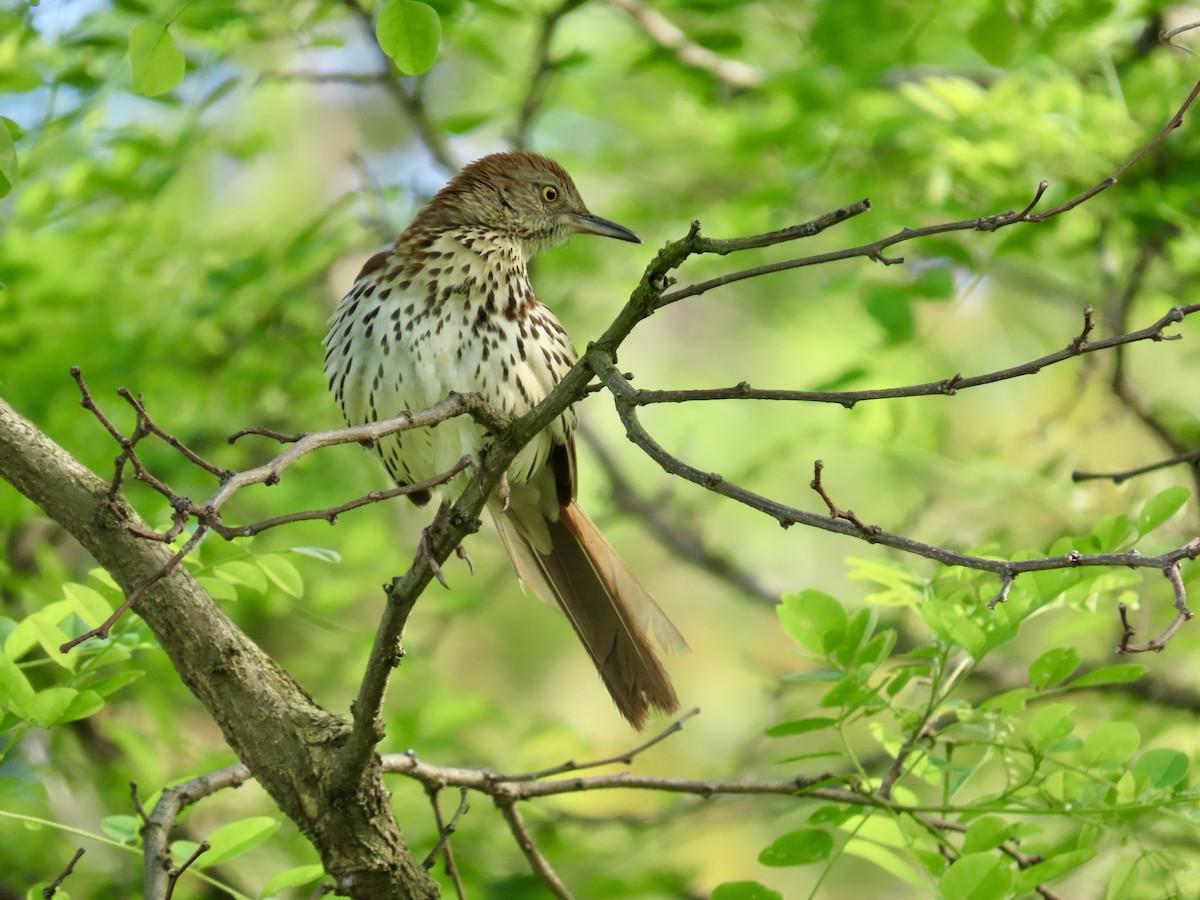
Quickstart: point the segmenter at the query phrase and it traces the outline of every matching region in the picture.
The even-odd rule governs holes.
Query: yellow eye
[[[543,200],[547,202],[553,202],[557,200],[559,196],[559,190],[550,184],[542,187],[541,193]]]

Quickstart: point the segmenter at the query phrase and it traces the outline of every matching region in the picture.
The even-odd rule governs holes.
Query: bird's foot
[[[435,556],[433,542],[433,534],[435,530],[448,516],[450,508],[448,502],[443,502],[439,507],[432,523],[422,530],[418,545],[418,555],[426,560],[434,576],[443,587],[448,589],[448,584],[444,576],[442,569]],[[462,551],[460,546],[457,550]]]
[[[507,473],[503,473],[495,490],[496,495],[502,500],[502,504],[501,513],[507,513],[510,507],[511,488],[507,477]],[[487,448],[483,448],[474,459],[474,463],[477,475],[481,479],[485,460],[485,456]]]

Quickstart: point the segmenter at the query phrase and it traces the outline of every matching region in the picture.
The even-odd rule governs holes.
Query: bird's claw
[[[474,569],[473,562],[471,558],[463,545],[460,544],[456,547],[455,552],[456,556],[464,561],[468,566],[470,574],[474,575]]]
[[[501,512],[506,513],[510,510],[511,491],[511,487],[508,481],[506,473],[501,475],[497,488],[498,495],[503,501]]]
[[[449,503],[443,502],[439,507],[430,525],[423,529],[418,544],[418,558],[423,557],[428,564],[433,575],[443,587],[450,589],[434,553],[433,538],[435,530],[449,516],[450,508]]]
[[[418,552],[420,556],[424,557],[437,581],[445,588],[449,588],[440,565],[437,561],[433,551],[432,532],[436,523],[422,530],[418,546]]]

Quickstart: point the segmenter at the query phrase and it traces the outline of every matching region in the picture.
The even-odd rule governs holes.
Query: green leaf
[[[1140,732],[1134,723],[1125,721],[1115,721],[1102,724],[1096,728],[1083,740],[1083,759],[1089,766],[1105,763],[1124,763],[1130,759],[1137,750],[1141,742]]]
[[[1089,847],[1057,854],[1020,872],[1016,877],[1014,884],[1014,893],[1021,895],[1034,891],[1039,884],[1045,884],[1063,876],[1092,860],[1097,852],[1095,848]]]
[[[853,664],[857,653],[873,632],[877,614],[873,609],[860,609],[848,618],[845,634],[835,649],[833,655],[842,668],[850,668]]]
[[[54,724],[60,724],[87,718],[98,712],[105,706],[105,702],[99,693],[91,690],[78,691]]]
[[[268,880],[261,893],[261,897],[268,898],[275,896],[282,890],[309,884],[324,876],[324,867],[319,864],[310,864],[285,870],[278,873]]]
[[[1137,531],[1127,515],[1122,514],[1113,516],[1106,516],[1096,523],[1091,532],[1097,543],[1097,549],[1101,552],[1117,552],[1133,544],[1137,538]]]
[[[998,816],[989,815],[979,818],[971,823],[965,835],[962,850],[963,854],[982,852],[993,850],[1010,838],[1012,829],[1004,819]]]
[[[1029,678],[1034,687],[1045,688],[1065,680],[1080,665],[1080,655],[1075,649],[1067,647],[1060,647],[1049,650],[1032,663],[1029,670]]]
[[[70,708],[78,695],[76,690],[63,686],[54,686],[37,692],[29,702],[27,708],[27,718],[41,727],[50,728],[64,720],[64,716]]]
[[[100,827],[103,832],[111,838],[123,844],[135,844],[138,840],[141,823],[139,819],[130,815],[110,815],[101,820]]]
[[[838,601],[829,595],[815,590],[806,590],[798,594],[785,595],[777,608],[779,617],[785,631],[801,646],[813,652],[826,655],[833,651],[844,638],[848,620],[845,610]]]
[[[891,285],[881,285],[873,288],[867,294],[864,306],[866,311],[884,331],[887,343],[892,345],[904,343],[911,339],[915,331],[915,318],[909,296],[909,289],[896,287]]]
[[[186,67],[185,58],[175,45],[166,25],[148,22],[143,22],[134,27],[130,35],[129,53],[133,90],[147,97],[157,96],[170,91],[182,81]]]
[[[201,856],[198,862],[203,868],[222,864],[246,851],[270,837],[279,828],[279,822],[272,817],[258,816],[230,823],[215,830],[207,837],[212,849]]]
[[[1070,682],[1066,687],[1073,688],[1093,687],[1111,684],[1121,684],[1134,682],[1144,677],[1148,673],[1148,669],[1138,664],[1117,664],[1100,668],[1084,674]]]
[[[726,882],[717,886],[711,894],[711,900],[783,900],[783,895],[757,882],[751,881],[738,881],[736,882]]]
[[[232,584],[244,586],[260,594],[267,592],[268,582],[264,572],[256,566],[241,560],[232,560],[220,564],[214,567],[213,572],[219,578]]]
[[[36,634],[38,642],[50,660],[64,668],[73,672],[80,657],[76,654],[64,654],[59,648],[68,641],[68,635],[60,628],[41,615],[35,614],[27,619]]]
[[[1109,877],[1105,900],[1125,900],[1137,896],[1136,889],[1140,880],[1139,876],[1140,858],[1124,859],[1117,863]]]
[[[826,859],[832,851],[834,843],[833,838],[829,833],[821,829],[801,829],[781,836],[759,854],[758,861],[765,866],[778,867],[812,864]]]
[[[1152,531],[1172,516],[1180,509],[1190,496],[1190,491],[1185,488],[1176,486],[1164,490],[1148,500],[1142,508],[1137,518],[1137,527],[1139,535],[1143,536]]]
[[[1034,696],[1034,692],[1026,688],[1018,688],[992,697],[980,704],[979,709],[985,711],[993,711],[1006,715],[1010,715],[1020,712],[1025,709],[1027,701]]]
[[[766,730],[765,734],[769,737],[782,737],[803,734],[835,726],[839,720],[831,717],[812,717],[780,724]]]
[[[1015,52],[1017,37],[1017,23],[1008,11],[1004,0],[995,0],[967,29],[967,38],[972,47],[989,63],[996,66],[1007,66],[1012,60]]]
[[[108,696],[144,676],[145,671],[129,669],[124,669],[114,674],[97,680],[88,684],[89,689],[101,697]]]
[[[898,879],[907,883],[920,890],[928,888],[927,881],[909,864],[909,860],[889,848],[867,840],[851,839],[845,845],[842,852],[869,861]]]
[[[942,875],[940,883],[942,897],[946,900],[1001,900],[1008,896],[1013,883],[1013,875],[1010,863],[1004,857],[990,853],[973,853],[961,855]]]
[[[1076,706],[1069,703],[1053,703],[1038,709],[1030,721],[1030,734],[1036,745],[1044,747],[1056,743],[1071,733],[1075,726],[1072,716]]]
[[[75,614],[90,628],[96,627],[106,620],[112,612],[112,605],[97,591],[84,585],[68,582],[63,585],[63,593]]]
[[[228,581],[219,577],[203,575],[198,575],[197,580],[208,594],[216,601],[237,601],[238,597],[236,588]]]
[[[1186,777],[1189,766],[1188,757],[1180,751],[1168,748],[1155,748],[1147,751],[1140,756],[1133,766],[1134,773],[1146,781],[1149,788],[1159,790],[1173,787]]]
[[[267,554],[253,558],[255,562],[270,580],[286,593],[293,597],[300,598],[303,593],[303,579],[299,572],[291,562],[279,554]]]
[[[30,710],[35,696],[32,686],[22,671],[9,656],[0,654],[0,705],[23,719],[32,719]]]
[[[4,124],[0,122],[0,197],[6,196],[10,192],[17,182],[19,174],[18,160],[14,140],[9,130]]]
[[[436,11],[430,6],[417,0],[388,0],[379,11],[376,27],[376,34],[379,45],[388,56],[392,58],[401,72],[407,75],[418,75],[430,70],[436,61],[441,34],[441,21]]]

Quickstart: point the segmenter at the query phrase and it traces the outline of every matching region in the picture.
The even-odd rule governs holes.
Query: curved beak
[[[640,237],[629,229],[614,222],[586,213],[572,216],[574,225],[577,231],[616,239],[634,243],[642,243]]]

